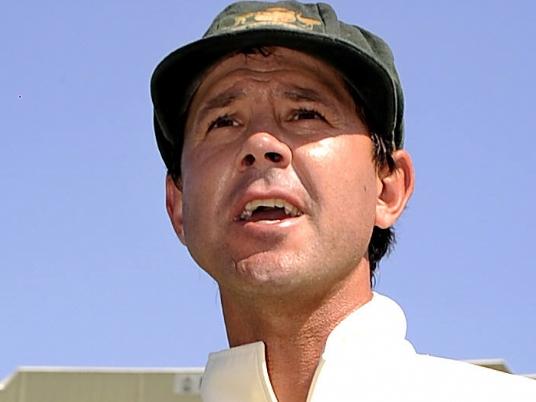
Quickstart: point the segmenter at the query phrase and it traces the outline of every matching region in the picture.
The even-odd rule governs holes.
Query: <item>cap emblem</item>
[[[245,13],[235,17],[234,27],[268,25],[282,25],[286,27],[306,29],[312,30],[317,25],[322,23],[318,20],[313,18],[305,17],[302,14],[292,10],[281,7],[270,7],[261,11]]]

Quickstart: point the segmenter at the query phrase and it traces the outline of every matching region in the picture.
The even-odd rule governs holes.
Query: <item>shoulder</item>
[[[499,371],[481,367],[469,363],[426,355],[416,355],[416,368],[424,390],[433,394],[439,393],[445,396],[444,400],[466,401],[480,401],[493,402],[497,401],[536,402],[536,381],[528,378],[505,373]]]

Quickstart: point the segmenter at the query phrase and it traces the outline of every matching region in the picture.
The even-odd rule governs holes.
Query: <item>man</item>
[[[200,266],[218,282],[230,349],[210,355],[203,381],[202,396],[205,401],[275,401],[284,402],[325,401],[466,401],[489,400],[536,401],[536,383],[458,362],[418,355],[405,337],[405,318],[400,308],[390,299],[372,292],[371,279],[377,264],[392,243],[392,228],[406,206],[413,189],[414,175],[410,156],[403,148],[403,95],[390,50],[380,38],[363,29],[340,22],[332,9],[324,4],[243,2],[230,5],[216,18],[203,39],[180,48],[164,59],[153,74],[152,87],[157,142],[168,171],[166,184],[168,212],[177,235]]]

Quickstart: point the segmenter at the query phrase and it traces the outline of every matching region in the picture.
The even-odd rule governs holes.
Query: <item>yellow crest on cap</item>
[[[234,26],[237,27],[243,25],[253,26],[258,25],[283,25],[288,27],[312,29],[316,25],[321,25],[320,21],[314,18],[304,17],[301,13],[281,7],[273,7],[260,11],[246,13],[236,16]]]

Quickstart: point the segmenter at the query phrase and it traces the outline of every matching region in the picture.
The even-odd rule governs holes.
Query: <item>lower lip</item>
[[[256,232],[264,232],[279,231],[291,228],[300,222],[302,216],[292,218],[288,218],[279,220],[270,220],[248,221],[242,220],[236,221],[234,222],[247,231]]]

